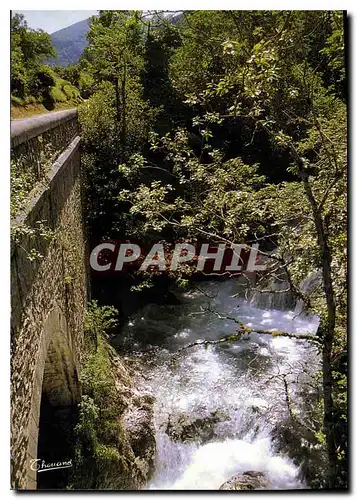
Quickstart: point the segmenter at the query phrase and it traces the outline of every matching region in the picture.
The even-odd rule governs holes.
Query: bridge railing
[[[68,146],[74,138],[78,135],[79,129],[76,109],[71,109],[47,114],[22,120],[14,120],[11,124],[11,162],[15,175],[20,175],[25,172],[30,174],[34,182],[42,180],[51,168],[53,162]]]
[[[12,123],[11,132],[11,162],[17,162],[15,174],[12,165],[11,182],[16,181],[16,174],[21,176],[28,171],[34,174],[24,188],[11,185],[11,207],[19,195],[18,191],[25,189],[23,198],[14,211],[11,208],[11,266],[12,340],[20,325],[23,308],[49,247],[53,244],[53,236],[59,224],[63,207],[67,200],[80,173],[80,137],[76,110],[69,110]]]
[[[64,111],[12,124],[11,142],[12,148],[12,161],[20,174],[17,179],[12,165],[11,175],[11,280],[11,413],[12,453],[12,488],[36,489],[36,471],[31,469],[30,464],[38,456],[38,431],[40,419],[42,390],[46,390],[58,401],[57,396],[68,392],[72,399],[72,387],[76,386],[80,366],[78,360],[82,351],[84,315],[87,298],[87,259],[82,192],[84,184],[82,176],[79,135],[76,111]],[[22,186],[26,186],[24,199]],[[67,399],[57,404],[67,404]]]

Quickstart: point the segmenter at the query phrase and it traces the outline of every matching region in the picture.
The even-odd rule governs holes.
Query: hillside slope
[[[52,42],[58,53],[57,58],[53,59],[48,63],[51,65],[56,65],[65,66],[76,63],[83,52],[88,43],[86,37],[89,27],[89,19],[85,19],[51,34]]]
[[[86,37],[86,35],[89,29],[89,17],[88,19],[81,21],[55,32],[51,34],[52,42],[57,51],[58,55],[57,58],[51,60],[47,64],[54,65],[65,66],[76,63],[82,54],[84,49],[88,44]],[[182,12],[181,11],[168,13],[166,15],[175,26],[182,17]],[[155,20],[155,15],[148,15],[147,19]]]

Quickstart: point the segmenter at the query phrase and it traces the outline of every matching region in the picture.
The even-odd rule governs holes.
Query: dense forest
[[[38,99],[44,101],[66,101],[62,93],[77,99],[82,135],[82,164],[86,177],[86,220],[91,248],[103,241],[139,241],[148,248],[160,240],[169,245],[178,241],[259,245],[268,267],[246,286],[259,295],[288,294],[304,315],[319,317],[317,333],[307,332],[305,343],[313,344],[318,366],[314,373],[310,411],[304,413],[294,408],[294,392],[289,390],[287,378],[283,375],[290,433],[309,443],[306,454],[293,455],[298,466],[307,460],[306,484],[313,488],[346,488],[348,463],[347,440],[347,86],[345,45],[347,18],[342,11],[183,11],[174,17],[163,12],[103,11],[91,20],[87,38],[89,42],[77,65],[49,68],[43,62],[54,54],[47,34],[29,30],[24,19],[14,16],[12,28],[12,95],[14,100]],[[172,286],[185,291],[215,277],[195,276],[188,265],[174,272],[140,273],[136,270],[121,277],[92,277],[93,298],[105,309],[93,309],[89,318],[98,319],[99,314],[110,331],[112,307],[119,309],[119,322],[123,326],[133,312],[122,300],[124,294],[137,297],[141,308],[147,301],[162,304]],[[234,318],[236,331],[225,339],[238,345],[243,335],[255,331],[236,310]],[[228,275],[216,277],[218,283],[236,278]],[[290,333],[277,328],[283,337]],[[283,290],[275,285],[283,281]],[[262,338],[272,332],[262,331]]]

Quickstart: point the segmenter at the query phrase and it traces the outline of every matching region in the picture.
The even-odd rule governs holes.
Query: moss
[[[65,102],[69,100],[78,103],[81,101],[80,93],[78,89],[69,82],[55,75],[54,78],[54,86],[51,87],[49,92],[54,102]]]
[[[51,98],[54,102],[65,102],[67,101],[67,97],[65,93],[63,92],[61,88],[56,86],[57,87],[54,87],[50,88],[49,94]]]
[[[85,322],[85,346],[84,359],[81,377],[83,392],[82,400],[79,406],[79,418],[75,430],[76,438],[74,468],[71,481],[71,489],[88,489],[100,487],[100,477],[113,466],[119,471],[127,469],[127,461],[123,455],[123,431],[120,424],[120,408],[109,353],[109,346],[105,338],[105,330],[115,323],[116,309],[107,307],[99,307],[96,302],[91,302],[88,309]]]
[[[35,104],[37,102],[41,102],[41,99],[35,99],[37,98],[31,95],[29,96],[27,96],[25,100],[25,104]]]
[[[31,105],[44,105],[44,112],[48,109],[53,110],[56,104],[70,103],[72,108],[77,105],[82,101],[79,90],[73,85],[70,82],[59,77],[53,69],[45,65],[36,73],[36,80],[31,91],[31,95],[27,95],[22,98],[15,96],[11,96],[11,103],[14,109],[25,107]],[[15,116],[18,113],[11,113]]]
[[[98,444],[98,445],[95,450],[95,455],[98,461],[105,462],[103,463],[110,461],[118,461],[120,457],[118,451],[115,447],[102,444]]]
[[[11,104],[15,106],[23,106],[25,103],[24,99],[21,98],[16,96],[11,95]]]
[[[150,411],[154,399],[148,396],[134,398],[130,388],[131,380],[125,366],[107,340],[107,334],[116,324],[117,310],[108,306],[100,307],[95,300],[89,304],[85,320],[85,349],[81,356],[83,360],[81,374],[83,395],[78,410],[78,420],[75,430],[76,441],[70,489],[103,489],[126,490],[141,489],[151,472],[155,447],[154,427],[150,428],[140,420],[144,417],[152,418]],[[140,409],[138,419],[137,405]]]
[[[72,489],[88,489],[100,487],[100,476],[113,465],[120,470],[122,461],[121,452],[121,442],[120,437],[122,433],[120,428],[118,396],[116,392],[114,379],[109,360],[106,340],[99,333],[97,347],[93,351],[92,339],[87,337],[87,346],[90,352],[86,352],[81,378],[83,389],[82,401],[79,405],[79,420],[75,429],[76,438],[74,468],[72,480]]]
[[[64,92],[68,99],[80,99],[80,94],[77,88],[72,85],[68,83],[65,83],[62,88]]]

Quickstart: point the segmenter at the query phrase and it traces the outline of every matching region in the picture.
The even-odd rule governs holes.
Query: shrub
[[[20,77],[18,78],[12,78],[11,83],[11,92],[17,96],[19,96],[24,97],[26,94],[28,90],[28,83],[25,77]]]
[[[75,100],[79,98],[80,98],[80,94],[78,90],[72,85],[67,83],[62,86],[63,91],[68,98],[69,100],[74,99]]]
[[[57,87],[52,87],[49,92],[49,94],[53,102],[65,102],[67,101],[67,97],[64,92],[60,88],[56,86]]]
[[[10,211],[11,217],[15,217],[23,208],[25,201],[30,193],[34,186],[36,181],[36,177],[33,171],[29,169],[23,169],[23,163],[24,159],[22,158],[21,160],[17,159],[18,160],[12,159],[11,161],[11,165],[10,184],[11,188],[10,207]]]
[[[37,98],[31,95],[27,96],[24,100],[24,104],[33,104],[39,102],[40,98],[39,99],[35,99]]]
[[[42,96],[49,88],[55,84],[55,78],[54,74],[52,70],[49,66],[43,65],[38,68],[34,68],[28,72],[29,85],[29,89],[28,94],[35,96],[38,98]]]
[[[94,79],[92,75],[84,71],[82,71],[79,78],[78,85],[81,95],[83,98],[87,99],[93,94],[94,90],[95,83]]]
[[[23,106],[24,102],[25,101],[21,98],[13,95],[11,95],[11,104],[17,106]]]
[[[48,66],[42,66],[38,72],[36,73],[36,77],[37,79],[40,83],[42,88],[51,87],[49,86],[54,86],[55,84],[56,77],[52,69]]]
[[[99,307],[96,301],[91,301],[88,306],[85,321],[85,347],[83,367],[81,377],[83,392],[82,399],[78,406],[79,412],[78,422],[75,428],[76,441],[75,448],[74,468],[71,480],[71,489],[91,489],[96,487],[96,481],[99,474],[107,469],[111,462],[119,469],[126,463],[120,452],[120,444],[121,428],[119,423],[120,409],[114,376],[112,372],[107,343],[104,337],[105,333],[117,323],[115,318],[117,311],[112,307],[107,306]]]
[[[114,307],[110,306],[99,306],[97,300],[92,300],[89,304],[86,313],[84,326],[85,332],[89,339],[93,341],[94,345],[97,345],[99,335],[110,332],[113,327],[117,326],[116,316],[118,312]]]

